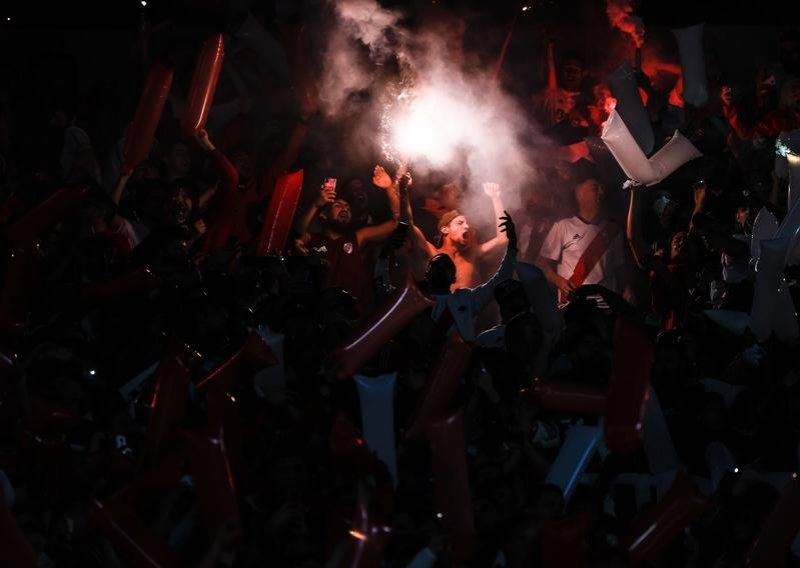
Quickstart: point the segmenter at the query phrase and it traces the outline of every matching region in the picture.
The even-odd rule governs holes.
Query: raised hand
[[[373,174],[372,182],[374,185],[383,189],[388,189],[392,187],[392,179],[381,165],[376,165]]]
[[[413,179],[410,172],[405,172],[399,179],[398,185],[401,192],[406,191],[413,183]]]
[[[488,182],[483,184],[483,189],[487,196],[493,199],[500,197],[500,188],[499,184],[495,183]]]
[[[508,240],[508,248],[510,249],[517,250],[517,236],[515,224],[506,210],[503,216],[499,218],[501,222],[499,226],[500,230],[506,233]]]
[[[210,140],[209,136],[206,130],[202,129],[197,132],[195,139],[200,146],[206,151],[211,152],[215,150],[215,147]]]

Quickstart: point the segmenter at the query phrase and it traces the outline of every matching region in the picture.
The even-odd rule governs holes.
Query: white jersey
[[[569,279],[572,275],[579,260],[602,228],[602,224],[588,224],[576,216],[556,221],[543,242],[539,255],[557,263],[557,272],[561,277]],[[582,284],[600,284],[612,291],[620,293],[621,289],[619,284],[624,275],[618,275],[624,265],[624,251],[622,239],[622,230],[614,238],[603,255],[590,272]]]

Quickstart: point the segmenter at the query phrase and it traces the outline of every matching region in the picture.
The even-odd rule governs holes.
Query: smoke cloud
[[[606,6],[606,10],[609,21],[613,27],[615,27],[632,38],[637,48],[643,47],[645,32],[644,23],[640,17],[633,15],[634,10],[631,4],[630,0],[607,0]]]
[[[354,93],[370,91],[375,114],[381,115],[380,133],[371,141],[387,160],[397,162],[401,156],[409,158],[411,171],[416,174],[445,171],[466,181],[465,209],[486,213],[486,197],[479,188],[484,181],[501,183],[505,205],[511,209],[519,205],[519,191],[530,191],[536,178],[534,143],[543,142],[538,128],[512,98],[491,82],[490,69],[463,68],[467,59],[461,51],[462,27],[449,18],[446,24],[434,19],[418,24],[412,33],[402,27],[403,13],[382,8],[375,0],[328,0],[338,21],[329,38],[323,72],[323,101],[326,114],[332,119],[347,114],[347,102]]]

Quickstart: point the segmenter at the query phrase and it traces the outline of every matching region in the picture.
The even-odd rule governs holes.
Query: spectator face
[[[179,188],[170,201],[168,211],[169,209],[169,219],[176,224],[181,225],[188,223],[193,207],[193,201],[189,193],[183,188]]]
[[[328,206],[327,211],[321,215],[321,218],[325,220],[328,224],[336,228],[344,228],[348,226],[352,219],[352,214],[350,206],[348,202],[342,199],[337,199]]]
[[[170,169],[172,174],[177,177],[183,177],[189,174],[191,166],[191,163],[188,148],[184,143],[176,143],[173,147],[167,158],[167,164]]]
[[[443,235],[449,236],[450,240],[459,246],[466,246],[469,244],[470,228],[464,215],[459,215],[452,220],[448,226],[442,228]]]
[[[576,199],[581,210],[588,209],[590,210],[599,208],[604,193],[601,184],[595,179],[588,179],[577,186],[575,191]]]
[[[232,162],[238,173],[241,183],[246,184],[252,180],[254,176],[254,165],[252,159],[248,153],[244,152],[238,152],[232,157]]]
[[[572,59],[568,59],[562,67],[562,75],[561,80],[563,88],[572,91],[579,90],[584,74],[584,69],[582,65],[578,60]]]
[[[677,233],[672,237],[670,245],[670,259],[674,261],[678,259],[684,252],[687,240],[687,233],[682,231],[682,232]],[[738,213],[737,218],[738,220]]]
[[[740,206],[737,210],[735,218],[737,223],[743,227],[751,225],[752,214],[750,208],[746,206]]]

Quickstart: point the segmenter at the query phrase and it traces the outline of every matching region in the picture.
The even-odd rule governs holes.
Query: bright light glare
[[[395,126],[393,134],[393,145],[400,154],[412,157],[424,157],[433,164],[441,165],[447,163],[453,156],[457,148],[462,145],[474,145],[478,142],[475,130],[476,112],[454,95],[443,90],[430,87],[423,89],[416,97],[406,112],[394,120]]]
[[[522,7],[522,11],[525,12],[529,11],[532,7],[528,5]]]
[[[355,538],[362,541],[366,540],[367,536],[363,533],[354,529],[349,531],[349,534]]]
[[[141,0],[141,5],[144,7],[148,6],[147,5],[147,1],[145,0]]]

